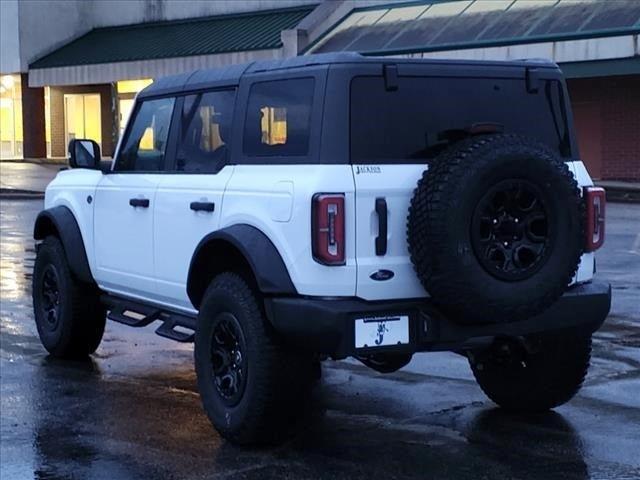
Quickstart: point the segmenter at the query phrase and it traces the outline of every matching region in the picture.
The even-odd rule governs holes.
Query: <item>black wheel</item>
[[[32,288],[34,315],[41,342],[50,354],[56,357],[71,358],[83,357],[94,352],[100,344],[105,329],[106,313],[99,299],[99,292],[96,286],[83,283],[76,279],[69,268],[63,246],[57,237],[49,236],[43,241],[38,250],[34,268]]]
[[[440,155],[418,183],[409,211],[407,236],[410,255],[418,277],[435,302],[453,319],[461,323],[488,323],[516,321],[541,313],[562,295],[576,271],[584,244],[582,203],[577,184],[566,164],[553,151],[538,142],[515,135],[500,135],[473,137],[459,142]]]
[[[214,426],[223,437],[237,444],[273,443],[284,440],[294,429],[306,405],[314,378],[313,359],[311,355],[294,351],[283,344],[276,335],[264,314],[259,298],[242,276],[231,272],[218,275],[212,282],[205,293],[200,309],[195,337],[195,364],[199,389],[205,411]]]
[[[504,409],[523,412],[538,412],[547,410],[566,403],[579,391],[589,368],[591,349],[591,334],[572,331],[564,331],[560,333],[547,333],[528,337],[522,341],[497,340],[495,344],[487,350],[474,352],[469,355],[469,362],[473,373],[480,387],[489,398]]]

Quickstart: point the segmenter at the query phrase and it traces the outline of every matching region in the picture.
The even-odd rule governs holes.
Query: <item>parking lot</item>
[[[49,358],[38,340],[31,307],[30,274],[35,256],[31,234],[33,222],[42,205],[41,200],[3,200],[1,210],[0,290],[1,468],[1,479],[224,478],[313,478],[388,479],[393,478],[640,479],[640,204],[609,204],[606,245],[598,254],[597,278],[613,283],[613,309],[604,326],[595,336],[593,365],[583,389],[572,402],[548,414],[529,416],[509,415],[495,408],[475,384],[465,358],[450,353],[420,354],[403,370],[384,377],[352,361],[324,362],[321,382],[316,387],[312,412],[296,438],[282,446],[264,449],[239,449],[224,442],[211,427],[200,405],[192,363],[192,346],[177,344],[154,335],[152,327],[139,330],[108,322],[103,343],[90,361],[64,362]]]

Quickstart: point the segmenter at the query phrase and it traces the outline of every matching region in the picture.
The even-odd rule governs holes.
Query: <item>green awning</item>
[[[306,50],[310,53],[345,51],[354,51],[370,55],[389,55],[448,51],[534,43],[584,39],[636,34],[640,33],[640,0],[424,0],[405,3],[354,9]]]
[[[97,28],[77,39],[32,63],[29,68],[40,69],[70,66],[159,59],[249,51],[275,49],[282,47],[280,32],[294,27],[313,10],[314,6],[300,7],[182,20],[147,23],[113,27]]]

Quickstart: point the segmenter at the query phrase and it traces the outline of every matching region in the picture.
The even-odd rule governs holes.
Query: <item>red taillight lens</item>
[[[584,199],[586,206],[586,232],[585,251],[590,252],[595,251],[603,245],[605,236],[605,208],[606,202],[605,189],[598,187],[586,187],[584,190]]]
[[[314,259],[318,262],[327,265],[345,265],[345,203],[344,194],[317,194],[313,196],[312,209],[312,247]]]

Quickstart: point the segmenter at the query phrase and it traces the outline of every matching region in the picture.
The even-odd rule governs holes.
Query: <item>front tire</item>
[[[311,356],[300,352],[296,352],[282,344],[264,314],[257,295],[240,274],[228,272],[216,276],[205,293],[200,309],[196,331],[194,356],[198,385],[204,409],[213,425],[221,436],[236,444],[257,444],[274,443],[284,440],[292,431],[307,403],[313,380],[313,364]]]
[[[525,339],[524,343],[501,341],[485,351],[476,351],[469,355],[469,362],[476,381],[487,396],[502,408],[516,412],[542,412],[566,403],[579,391],[589,368],[592,342],[590,334],[576,331],[555,332],[529,336]]]
[[[106,312],[99,299],[99,291],[96,286],[84,283],[75,278],[69,267],[64,249],[59,239],[54,236],[48,236],[39,247],[35,263],[32,284],[32,294],[35,319],[40,339],[43,345],[52,356],[62,358],[81,358],[93,353],[100,344],[104,331],[106,319]]]

